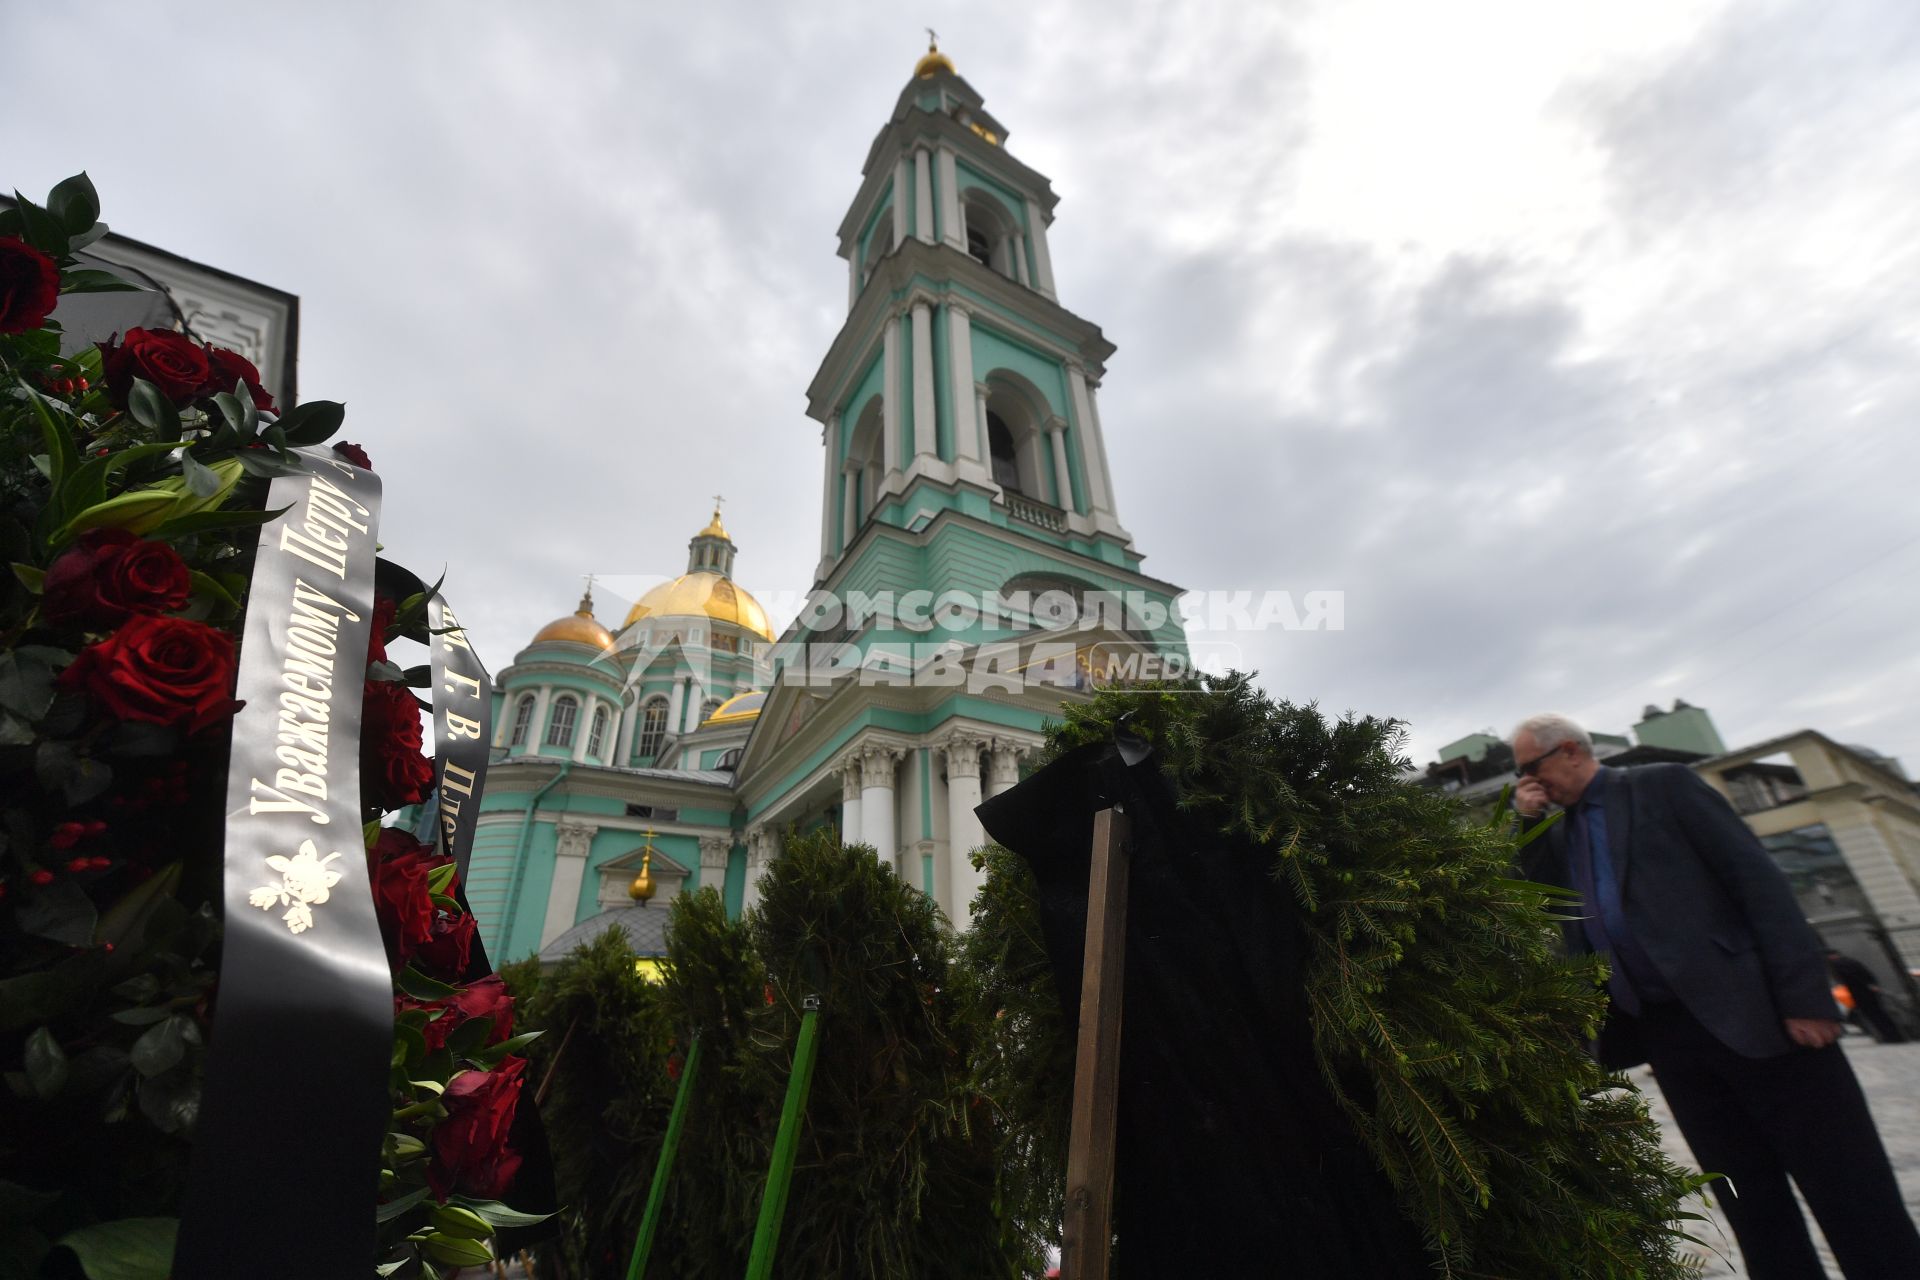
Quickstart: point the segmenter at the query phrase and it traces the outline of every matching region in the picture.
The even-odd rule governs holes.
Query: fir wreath
[[[1240,674],[1198,684],[1107,692],[1074,707],[1050,735],[1045,760],[1085,743],[1110,741],[1120,724],[1154,744],[1162,771],[1188,818],[1252,857],[1264,858],[1287,891],[1309,944],[1305,974],[1314,1054],[1325,1083],[1431,1252],[1436,1274],[1469,1277],[1669,1280],[1693,1272],[1677,1248],[1695,1214],[1682,1205],[1707,1182],[1665,1158],[1643,1099],[1623,1078],[1603,1071],[1585,1051],[1605,1008],[1599,961],[1557,953],[1553,890],[1513,878],[1520,843],[1501,813],[1487,826],[1469,826],[1451,798],[1401,782],[1400,726],[1374,718],[1328,720],[1313,707],[1271,701]],[[992,1033],[981,1067],[982,1091],[998,1108],[999,1200],[1029,1243],[1057,1240],[1073,1051],[1040,937],[1031,873],[1004,848],[977,855],[988,874],[959,970]],[[1125,1253],[1125,1205],[1116,1228]]]

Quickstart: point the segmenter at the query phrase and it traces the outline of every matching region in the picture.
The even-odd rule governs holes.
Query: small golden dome
[[[729,541],[732,541],[721,523],[721,513],[716,506],[709,524],[697,533],[695,537],[713,537]]]
[[[703,723],[707,725],[721,725],[746,722],[757,718],[763,707],[766,696],[765,691],[749,691],[732,696],[720,704],[706,719]]]
[[[953,64],[949,58],[938,50],[936,41],[930,38],[928,50],[917,63],[914,69],[914,77],[919,78],[929,78],[938,71],[944,71],[949,74],[957,74]]]
[[[752,595],[721,574],[711,570],[698,570],[658,585],[646,592],[627,615],[623,628],[649,617],[704,616],[738,625],[770,641],[775,637],[765,610]]]
[[[593,618],[590,593],[584,595],[576,612],[549,623],[538,631],[531,642],[536,644],[551,641],[562,641],[586,645],[604,650],[614,649],[616,641],[612,633]]]
[[[628,890],[630,898],[644,906],[656,894],[656,886],[650,874],[650,864],[652,849],[650,844],[651,832],[648,833],[649,845],[644,849],[642,868],[630,883]]]

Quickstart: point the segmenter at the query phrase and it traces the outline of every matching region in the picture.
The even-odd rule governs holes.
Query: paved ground
[[[1911,1212],[1920,1220],[1920,1044],[1880,1045],[1859,1034],[1849,1034],[1842,1043],[1863,1086]],[[1726,1224],[1716,1209],[1712,1228],[1702,1224],[1694,1234],[1716,1246],[1718,1254],[1695,1247],[1704,1267],[1702,1276],[1722,1280],[1747,1277]],[[1648,1097],[1653,1114],[1662,1123],[1667,1149],[1678,1162],[1689,1168],[1697,1167],[1676,1128],[1652,1078],[1644,1069],[1631,1073]],[[1814,1238],[1833,1278],[1841,1276],[1814,1224]]]

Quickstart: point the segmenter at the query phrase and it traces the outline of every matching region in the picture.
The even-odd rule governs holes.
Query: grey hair
[[[1532,736],[1538,750],[1549,751],[1567,742],[1577,743],[1584,754],[1591,755],[1593,749],[1591,735],[1571,718],[1555,713],[1542,713],[1527,718],[1516,726],[1509,738],[1510,743],[1517,741],[1522,732]]]

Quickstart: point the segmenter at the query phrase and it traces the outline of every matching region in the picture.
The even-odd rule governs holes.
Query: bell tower
[[[1116,567],[1130,568],[1140,561],[1118,516],[1101,429],[1097,393],[1111,347],[1095,326],[1060,305],[1048,244],[1056,198],[1048,180],[1007,151],[1008,131],[943,53],[930,44],[867,154],[861,187],[839,228],[839,251],[849,269],[849,314],[809,390],[809,414],[822,424],[824,455],[819,583],[825,584],[878,526],[919,532],[950,512]]]

